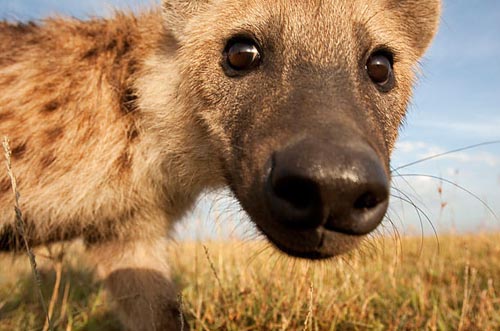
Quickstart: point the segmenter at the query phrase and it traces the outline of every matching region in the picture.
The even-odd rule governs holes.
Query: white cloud
[[[416,160],[436,156],[447,152],[451,150],[435,145],[420,141],[403,141],[396,144],[396,149],[398,156],[406,159],[410,156]],[[461,163],[472,163],[485,165],[489,167],[496,167],[500,166],[500,155],[484,151],[463,151],[440,156],[435,159],[442,160],[450,160]]]
[[[491,118],[487,120],[479,122],[459,122],[461,121],[452,122],[444,120],[436,120],[432,121],[428,120],[421,120],[413,122],[412,125],[428,128],[437,129],[447,132],[457,133],[461,135],[473,136],[485,139],[500,139],[500,118]]]
[[[409,153],[420,150],[427,147],[427,143],[416,141],[401,141],[397,143],[396,148],[399,151],[403,153]]]
[[[500,166],[500,156],[495,155],[491,153],[485,152],[469,153],[461,152],[459,153],[451,154],[444,157],[444,158],[453,160],[458,161],[462,163],[481,163],[493,167]]]

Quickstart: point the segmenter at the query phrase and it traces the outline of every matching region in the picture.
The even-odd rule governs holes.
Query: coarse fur
[[[108,19],[81,20],[56,18],[36,23],[0,23],[0,137],[8,136],[11,142],[13,170],[18,179],[28,236],[31,246],[82,237],[117,303],[124,324],[131,330],[177,330],[180,324],[173,286],[170,281],[165,249],[170,228],[189,210],[203,190],[229,186],[257,226],[279,246],[296,233],[271,224],[261,204],[256,183],[264,174],[269,155],[301,136],[323,131],[322,141],[350,139],[341,128],[348,127],[370,142],[388,174],[390,156],[410,99],[417,62],[427,48],[437,29],[440,5],[439,0],[339,0],[275,1],[253,0],[166,0],[161,8],[136,15],[119,13]],[[262,67],[244,77],[228,78],[221,64],[226,40],[241,34],[250,35],[261,43],[264,55]],[[388,93],[382,93],[363,77],[366,54],[381,46],[393,52],[396,87]],[[16,249],[12,194],[7,172],[0,172],[0,250]],[[325,239],[325,250],[339,254],[353,247],[361,239],[333,232]],[[318,245],[304,234],[304,246]],[[301,244],[288,243],[294,249]]]

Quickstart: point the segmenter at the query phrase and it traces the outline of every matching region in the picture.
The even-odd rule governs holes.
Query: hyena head
[[[207,130],[207,136],[216,150],[226,182],[259,230],[277,247],[290,255],[312,259],[327,258],[349,250],[380,224],[388,207],[390,180],[390,156],[409,102],[418,59],[422,56],[436,31],[440,7],[440,0],[246,0],[167,0],[163,6],[165,26],[178,43],[176,58],[181,78],[177,93]]]

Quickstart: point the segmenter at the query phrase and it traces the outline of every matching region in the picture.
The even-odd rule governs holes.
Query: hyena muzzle
[[[378,226],[387,211],[390,183],[390,156],[409,102],[417,64],[436,32],[440,8],[440,0],[248,0],[164,0],[161,9],[134,15],[117,13],[114,18],[84,21],[51,18],[40,23],[0,23],[0,135],[10,137],[14,170],[18,178],[27,236],[31,246],[82,237],[112,295],[117,298],[122,320],[132,330],[178,330],[179,316],[164,249],[169,228],[189,210],[202,190],[228,186],[260,231],[279,249],[293,256],[311,259],[325,259],[348,251]],[[0,173],[0,250],[16,250],[16,234],[12,209],[13,199],[7,173]]]

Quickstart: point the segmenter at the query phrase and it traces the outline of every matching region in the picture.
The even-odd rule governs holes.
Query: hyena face
[[[350,249],[365,235],[375,229],[384,217],[388,204],[390,173],[390,155],[409,101],[416,63],[433,37],[438,22],[439,0],[305,0],[250,1],[211,0],[205,1],[169,1],[164,6],[167,27],[178,40],[178,62],[181,67],[182,83],[179,87],[179,99],[189,100],[187,107],[194,109],[216,148],[228,184],[257,227],[280,249],[291,255],[315,259],[330,257]]]

